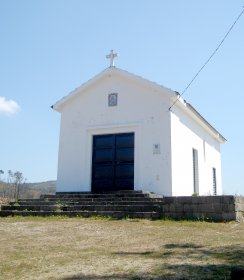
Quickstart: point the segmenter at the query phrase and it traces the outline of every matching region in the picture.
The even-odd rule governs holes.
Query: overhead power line
[[[177,98],[174,102],[171,106],[170,105],[169,111],[182,96],[188,89],[201,72],[206,66],[213,57],[217,52],[228,36],[242,15],[243,15],[244,11],[244,6],[241,12],[237,17],[236,19],[228,30],[227,32],[216,48],[212,53],[210,56],[203,65],[197,72],[195,75],[182,92]]]

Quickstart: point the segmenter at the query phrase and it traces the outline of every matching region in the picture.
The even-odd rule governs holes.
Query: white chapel
[[[180,98],[178,93],[172,90],[114,66],[114,59],[117,55],[111,51],[110,56],[110,66],[106,69],[54,104],[52,108],[61,114],[57,184],[57,193],[74,192],[101,192],[123,190],[143,190],[166,196],[217,195],[222,195],[221,172],[221,160],[220,145],[227,140],[186,101]]]

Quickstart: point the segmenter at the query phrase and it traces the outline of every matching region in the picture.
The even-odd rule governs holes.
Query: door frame
[[[96,167],[101,166],[108,166],[112,167],[113,172],[112,183],[112,187],[111,189],[109,188],[108,191],[133,190],[134,190],[134,172],[135,142],[135,136],[134,132],[129,132],[131,133],[125,133],[105,134],[97,135],[93,135],[92,152],[92,173],[91,190],[92,192],[101,191],[107,191],[106,189],[100,189],[102,190],[95,189],[96,184],[95,181],[95,174],[94,174]],[[107,161],[100,163],[95,161],[95,154],[94,154],[97,149],[94,145],[94,142],[96,138],[102,138],[107,136],[109,136],[112,141],[112,145],[109,149],[110,152],[112,148],[112,157],[111,162],[108,163]],[[117,151],[122,150],[126,149],[125,148],[133,149],[133,158],[128,161],[118,161],[117,156],[116,158]],[[116,171],[117,167],[122,167],[124,166],[132,166],[133,168],[133,176],[125,177],[121,178],[116,176]],[[117,140],[118,138],[126,136],[126,135],[133,139],[133,145],[131,146],[118,146],[117,144]],[[126,188],[120,188],[116,187],[117,183],[116,185],[117,180],[123,180],[123,178],[125,179],[124,180],[128,179],[131,183],[122,186]],[[104,185],[104,187],[108,187],[109,186]],[[105,147],[106,151],[108,148]],[[103,151],[104,147],[102,147]],[[99,150],[102,148],[98,148]]]
[[[142,179],[141,164],[143,156],[143,151],[142,147],[143,143],[141,124],[137,123],[134,123],[129,125],[103,126],[91,126],[87,128],[85,138],[86,136],[86,153],[84,157],[84,164],[85,168],[84,171],[86,175],[84,184],[87,186],[87,190],[90,191],[92,190],[92,160],[93,138],[94,135],[112,134],[127,133],[134,133],[134,190],[138,190],[142,189]]]

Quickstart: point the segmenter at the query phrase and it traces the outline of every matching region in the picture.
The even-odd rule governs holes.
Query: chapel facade
[[[52,108],[61,114],[57,185],[57,193],[74,192],[101,192],[123,190],[143,190],[166,196],[189,196],[194,194],[205,195],[222,195],[220,145],[227,140],[188,103],[180,98],[177,92],[113,66],[113,62],[111,58],[111,66],[54,104]]]

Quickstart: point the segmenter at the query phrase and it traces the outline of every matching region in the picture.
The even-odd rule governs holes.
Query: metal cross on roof
[[[111,50],[109,55],[106,55],[106,58],[109,59],[110,59],[110,67],[114,67],[115,66],[114,63],[114,59],[119,56],[117,54],[116,52],[115,54],[113,50]]]

